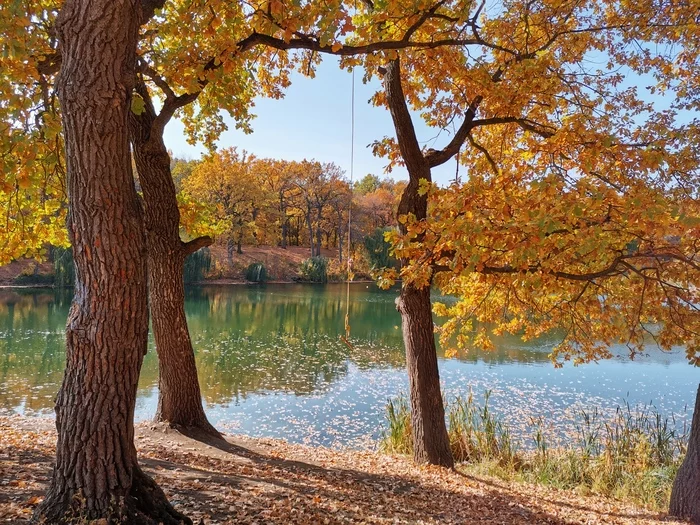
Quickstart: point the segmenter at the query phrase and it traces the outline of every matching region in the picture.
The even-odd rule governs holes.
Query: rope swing
[[[346,294],[345,335],[339,338],[353,351],[353,347],[350,340],[351,327],[349,321],[350,299],[351,265],[351,235],[352,213],[352,193],[348,208],[348,229],[347,252],[346,262],[347,264]],[[354,153],[355,131],[355,67],[353,66],[351,70],[351,128],[350,151],[350,171],[349,175],[350,181],[350,190],[352,191],[354,176]]]

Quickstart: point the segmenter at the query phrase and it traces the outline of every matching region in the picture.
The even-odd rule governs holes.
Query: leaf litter
[[[414,465],[409,458],[368,451],[340,450],[292,444],[278,440],[227,435],[225,441],[193,439],[163,425],[140,423],[136,430],[136,444],[143,469],[158,482],[174,505],[200,525],[263,524],[309,525],[314,524],[534,524],[565,525],[681,523],[667,517],[612,500],[541,486],[473,476],[436,467]],[[27,524],[47,486],[54,457],[56,436],[52,421],[18,416],[0,417],[0,523]]]

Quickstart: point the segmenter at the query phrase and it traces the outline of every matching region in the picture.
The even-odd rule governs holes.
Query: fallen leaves
[[[631,524],[650,525],[667,521],[663,517],[609,500],[538,486],[504,482],[488,478],[474,477],[436,467],[416,466],[409,459],[363,451],[341,451],[295,445],[269,439],[257,440],[240,436],[228,437],[228,442],[200,443],[171,430],[166,434],[160,426],[138,425],[136,443],[144,470],[160,484],[173,504],[197,523],[206,525],[251,524],[462,524],[466,523],[495,524]],[[47,484],[54,452],[55,432],[46,425],[46,431],[33,418],[31,427],[24,417],[0,417],[0,523],[27,524],[34,508],[40,501]]]

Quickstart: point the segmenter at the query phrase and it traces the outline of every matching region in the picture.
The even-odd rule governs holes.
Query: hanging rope
[[[347,267],[346,294],[345,334],[345,336],[341,338],[350,349],[354,349],[349,341],[351,328],[349,321],[350,301],[350,284],[352,275],[351,246],[352,203],[352,193],[351,197],[348,208],[348,226],[347,255],[346,259]],[[354,177],[354,153],[355,131],[355,69],[353,65],[351,72],[351,129],[350,152],[350,188],[352,192]]]

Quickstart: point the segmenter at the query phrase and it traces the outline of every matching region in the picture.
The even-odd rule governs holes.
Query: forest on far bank
[[[291,161],[258,158],[246,152],[230,148],[207,155],[200,159],[183,159],[172,155],[171,166],[181,217],[181,238],[186,239],[206,234],[213,238],[213,244],[190,255],[185,264],[185,282],[218,281],[253,282],[276,281],[324,282],[346,280],[348,273],[347,258],[350,253],[352,279],[370,280],[374,270],[397,265],[396,260],[390,253],[390,244],[384,239],[385,233],[397,227],[396,212],[405,181],[369,174],[352,182],[337,164],[312,161]],[[47,245],[31,259],[19,258],[0,268],[0,285],[71,286],[73,282],[71,251],[64,246]]]

